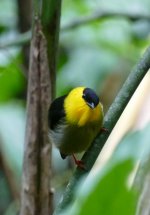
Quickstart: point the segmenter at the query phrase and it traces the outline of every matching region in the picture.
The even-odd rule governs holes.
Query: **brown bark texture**
[[[31,42],[30,59],[30,63],[28,80],[28,88],[27,111],[27,121],[24,154],[23,172],[22,181],[21,200],[21,204],[20,215],[50,215],[52,212],[51,196],[50,187],[50,157],[51,145],[48,138],[48,122],[47,118],[48,108],[51,100],[50,95],[50,81],[48,65],[47,54],[47,46],[46,42],[41,26],[40,22],[37,18],[34,23],[33,30],[33,34]]]

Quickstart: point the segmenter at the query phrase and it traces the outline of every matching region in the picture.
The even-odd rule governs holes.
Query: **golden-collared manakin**
[[[62,158],[64,158],[69,155],[73,155],[76,164],[82,168],[83,166],[82,162],[75,158],[74,153],[79,153],[84,151],[88,149],[93,140],[100,131],[102,127],[103,119],[103,107],[100,102],[99,98],[93,90],[89,88],[83,87],[78,87],[71,90],[68,94],[55,99],[52,103],[49,109],[49,116],[48,116],[50,131],[50,139],[56,146],[59,150]]]

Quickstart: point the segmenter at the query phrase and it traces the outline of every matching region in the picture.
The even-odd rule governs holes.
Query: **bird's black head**
[[[99,101],[99,99],[95,92],[91,89],[90,88],[86,88],[83,90],[83,94],[82,97],[90,108],[93,109],[98,105]]]

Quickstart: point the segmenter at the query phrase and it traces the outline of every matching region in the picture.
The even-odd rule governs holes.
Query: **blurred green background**
[[[57,79],[57,96],[62,95],[74,87],[79,86],[87,86],[96,90],[104,106],[105,113],[107,111],[114,98],[134,65],[149,44],[150,34],[150,0],[144,0],[63,0],[62,7],[60,39],[58,64]],[[27,4],[20,0],[1,0],[0,3],[0,214],[5,215],[12,215],[17,214],[19,206],[19,198],[25,129],[27,80],[25,75],[28,68],[28,56],[29,46],[28,33],[25,39],[26,43],[16,45],[20,38],[24,38],[19,33],[29,32],[31,23],[29,10],[23,18],[20,5]],[[121,142],[115,152],[111,157],[112,161],[97,172],[95,181],[91,175],[83,187],[83,191],[76,195],[79,197],[65,214],[95,214],[116,215],[122,214],[129,215],[135,213],[137,194],[127,186],[127,180],[137,161],[144,155],[141,153],[150,152],[148,144],[150,126],[146,126],[144,130],[127,135]],[[57,204],[61,193],[72,174],[72,162],[69,160],[62,161],[57,150],[53,149],[53,182],[52,184],[55,189],[55,204]],[[82,24],[82,20],[101,12],[108,13],[124,14],[121,16],[116,15],[102,17],[98,20],[92,21]],[[77,25],[73,27],[70,25],[77,20]],[[144,143],[141,147],[141,139]],[[137,142],[137,134],[139,138]],[[87,185],[89,188],[87,192]]]

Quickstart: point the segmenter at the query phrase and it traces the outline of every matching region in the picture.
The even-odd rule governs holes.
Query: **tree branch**
[[[21,46],[27,44],[28,44],[31,39],[31,32],[30,30],[24,33],[18,34],[20,35],[16,36],[17,37],[11,40],[7,41],[4,42],[4,41],[0,43],[0,49],[4,49],[14,46]]]
[[[74,20],[67,24],[62,27],[62,31],[70,30],[74,28],[79,27],[86,24],[89,24],[90,22],[97,21],[103,18],[118,17],[122,17],[127,18],[132,21],[135,21],[139,19],[148,19],[149,21],[150,17],[150,16],[146,14],[137,14],[121,11],[122,12],[118,11],[119,12],[115,11],[102,11],[104,10],[95,12],[88,16],[81,17],[79,18]]]
[[[50,187],[50,153],[51,145],[49,144],[48,135],[47,137],[48,131],[47,114],[50,101],[50,88],[48,66],[46,48],[46,42],[44,37],[42,33],[40,21],[37,18],[34,23],[33,36],[31,43],[30,61],[28,90],[27,119],[26,135],[25,146],[24,158],[23,171],[22,181],[21,204],[21,215],[34,215],[38,214],[43,215],[48,215],[50,212],[50,195],[49,191]]]
[[[28,80],[28,89],[27,112],[27,121],[26,134],[25,147],[23,169],[22,183],[21,202],[21,206],[20,215],[47,215],[52,214],[52,193],[50,190],[50,179],[51,171],[50,167],[51,149],[51,144],[49,144],[48,131],[48,110],[52,96],[53,96],[55,85],[56,61],[56,57],[58,38],[59,29],[60,9],[58,5],[58,0],[44,0],[41,2],[37,0],[34,0],[34,17],[32,35],[30,54],[30,64]],[[44,8],[51,6],[50,9],[49,14],[52,17],[48,23],[42,20],[42,24],[40,19],[43,19],[44,15],[41,15],[40,7],[40,3],[42,3]],[[43,31],[44,29],[46,33],[44,35]],[[48,37],[49,33],[52,36]],[[50,26],[50,33],[48,31]]]
[[[137,64],[133,69],[130,74],[119,93],[118,94],[115,100],[109,109],[104,119],[104,127],[108,129],[110,131],[108,132],[103,133],[97,137],[91,146],[88,150],[84,155],[82,159],[86,166],[87,171],[82,170],[78,168],[75,172],[68,185],[62,199],[54,213],[54,215],[58,215],[73,199],[75,189],[78,182],[83,176],[87,175],[91,169],[97,158],[101,150],[108,138],[111,132],[118,120],[129,101],[132,96],[140,83],[150,67],[150,48],[148,48],[143,56],[139,61]]]
[[[135,21],[139,19],[150,19],[150,16],[145,14],[137,14],[121,12],[117,12],[105,11],[105,12],[100,11],[95,13],[94,13],[88,16],[82,17],[81,17],[70,22],[61,27],[61,32],[69,30],[71,30],[74,28],[76,28],[94,21],[97,21],[103,18],[116,17],[123,17],[127,18],[132,21]],[[12,46],[19,46],[24,44],[29,43],[29,42],[31,38],[31,33],[29,30],[28,32],[18,35],[16,39],[12,39],[11,41],[6,41],[5,43],[1,44],[0,45],[0,49],[6,48]],[[44,8],[43,10],[43,15],[44,13]],[[46,16],[45,14],[44,16]],[[47,8],[48,10],[48,7]]]

